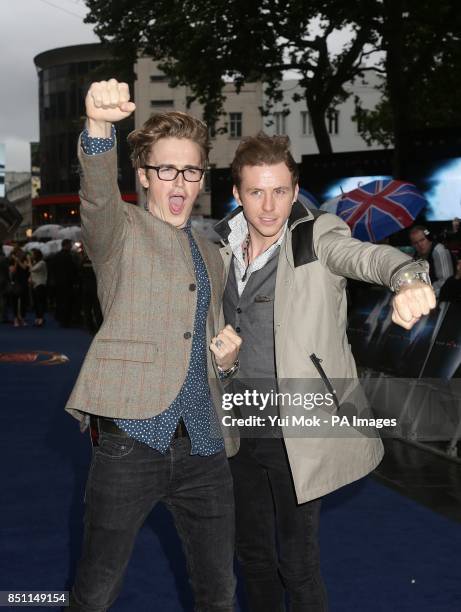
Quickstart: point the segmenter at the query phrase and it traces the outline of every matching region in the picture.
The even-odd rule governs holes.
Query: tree
[[[388,146],[393,144],[395,151],[394,173],[397,177],[402,172],[406,135],[409,130],[457,125],[461,125],[461,85],[459,77],[461,65],[460,37],[461,33],[461,18],[458,5],[450,0],[383,0],[380,12],[376,14],[373,26],[380,39],[380,46],[386,52],[381,64],[385,76],[380,86],[383,95],[379,104],[372,110],[364,111],[357,100],[358,111],[355,118],[359,120],[360,132],[369,145],[375,142]]]
[[[95,31],[102,41],[111,44],[117,57],[132,63],[140,53],[160,61],[159,67],[169,77],[171,85],[189,85],[193,94],[189,101],[197,100],[203,104],[205,118],[211,125],[215,124],[223,110],[223,87],[228,80],[233,80],[238,91],[245,82],[259,80],[267,84],[268,106],[261,111],[267,115],[274,103],[282,101],[280,85],[285,71],[290,70],[298,73],[320,153],[331,153],[332,149],[325,119],[327,111],[350,95],[344,85],[370,69],[365,60],[375,51],[377,35],[371,24],[372,18],[366,2],[360,0],[352,6],[337,0],[260,0],[256,2],[240,0],[85,0],[89,10],[86,22],[96,24]],[[346,27],[350,33],[350,40],[338,54],[332,55],[328,47],[331,35]]]

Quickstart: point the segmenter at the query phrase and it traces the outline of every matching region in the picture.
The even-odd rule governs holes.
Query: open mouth
[[[179,215],[183,212],[185,205],[185,196],[181,194],[174,194],[169,197],[169,206],[170,212],[174,215]]]

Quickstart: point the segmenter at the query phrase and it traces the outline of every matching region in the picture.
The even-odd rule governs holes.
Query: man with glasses
[[[231,376],[238,367],[237,356],[241,340],[229,325],[217,334],[224,273],[217,249],[192,231],[189,217],[202,185],[209,150],[206,125],[186,113],[174,112],[156,114],[129,136],[133,162],[146,196],[145,208],[123,204],[117,185],[117,164],[114,124],[134,112],[127,85],[113,80],[92,84],[86,98],[87,125],[78,144],[82,173],[80,194],[83,242],[95,269],[104,321],[90,348],[66,409],[85,425],[90,423],[94,448],[86,492],[85,530],[82,555],[71,597],[70,610],[101,612],[107,610],[117,598],[137,533],[155,504],[162,500],[172,513],[185,551],[197,610],[204,612],[232,612],[234,596],[233,557],[234,523],[232,484],[224,445],[207,378]],[[231,440],[225,440],[228,454],[235,452]]]

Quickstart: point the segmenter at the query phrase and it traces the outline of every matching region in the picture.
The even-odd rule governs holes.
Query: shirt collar
[[[228,236],[228,242],[236,259],[243,264],[242,251],[242,244],[247,236],[248,234],[248,224],[242,211],[233,217],[228,222],[230,232]],[[266,255],[269,257],[282,242],[287,229],[287,221],[278,240],[256,258],[255,261],[261,257]]]

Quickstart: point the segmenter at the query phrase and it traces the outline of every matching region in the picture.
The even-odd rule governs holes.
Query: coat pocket
[[[340,404],[335,390],[330,380],[326,374],[322,366],[321,367],[322,360],[314,353],[310,354],[310,358],[315,367],[323,381],[328,391],[332,395],[337,411],[338,409],[338,413],[340,409]]]
[[[94,356],[98,359],[115,360],[146,363],[150,363],[156,360],[158,353],[158,344],[146,341],[136,341],[117,339],[97,339],[94,344]]]

